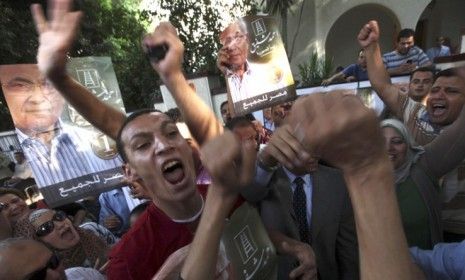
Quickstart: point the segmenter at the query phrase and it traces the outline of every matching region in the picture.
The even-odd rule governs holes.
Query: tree
[[[213,1],[209,0],[161,0],[158,8],[154,7],[150,13],[156,18],[161,18],[168,17],[168,20],[176,27],[179,36],[185,47],[184,68],[187,73],[209,74],[214,73],[219,73],[216,67],[216,55],[219,48],[219,33],[230,23],[236,18],[242,16],[255,13],[257,11],[254,0]]]
[[[72,57],[95,56],[107,56],[111,57],[126,109],[130,111],[143,107],[152,107],[154,98],[161,96],[159,92],[159,79],[150,65],[147,58],[143,55],[140,44],[142,37],[146,32],[145,28],[149,21],[148,13],[134,8],[136,3],[132,0],[117,1],[105,0],[75,0],[76,9],[82,10],[84,15],[79,36],[70,55]],[[2,15],[0,22],[0,33],[2,37],[0,44],[0,64],[36,63],[37,41],[37,36],[29,9],[30,5],[35,1],[17,0],[15,1],[0,1],[0,8]],[[0,115],[1,119],[0,130],[8,130],[14,128],[2,93],[0,101]],[[46,0],[39,1],[44,7],[46,7]]]
[[[136,10],[133,0],[121,1],[101,0],[97,1],[91,0],[76,0],[76,7],[84,12],[81,27],[81,33],[70,56],[76,57],[83,56],[107,56],[111,57],[127,112],[146,107],[152,107],[155,98],[160,98],[159,86],[160,81],[142,51],[141,42],[143,35],[147,33],[146,28],[149,22],[148,12]]]
[[[139,9],[140,0],[75,0],[75,8],[83,11],[84,15],[79,35],[73,49],[70,53],[70,57],[97,56],[107,56],[111,57],[127,112],[140,108],[152,107],[155,99],[161,99],[161,94],[159,90],[160,80],[150,65],[141,48],[141,40],[152,20],[151,16],[163,16],[159,9],[151,12]],[[233,0],[226,3],[219,0],[160,0],[163,12],[169,15],[169,19],[177,29],[186,49],[184,66],[187,73],[218,73],[216,69],[216,53],[219,48],[218,34],[225,27],[222,19],[226,17],[233,18],[256,11],[253,0]],[[0,33],[3,37],[0,41],[0,64],[36,63],[37,36],[29,9],[30,5],[34,2],[38,2],[46,7],[46,0],[16,0],[14,1],[0,1],[0,9],[2,13],[0,20]],[[0,130],[7,130],[14,128],[2,93],[0,100]]]
[[[2,11],[2,15],[0,18],[0,33],[2,37],[0,41],[0,64],[33,63],[35,63],[35,59],[37,47],[37,37],[29,11],[30,1],[19,0],[14,2],[12,1],[0,1],[0,11]],[[10,130],[14,128],[12,120],[3,95],[0,95],[0,131]]]
[[[281,33],[283,42],[286,49],[286,51],[288,51],[287,44],[287,16],[289,8],[294,4],[295,0],[262,0],[261,5],[265,4],[265,12],[266,12],[272,15],[276,15],[279,14],[281,19]]]

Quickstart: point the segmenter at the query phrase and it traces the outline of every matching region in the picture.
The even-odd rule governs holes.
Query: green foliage
[[[130,0],[123,1],[99,0],[75,0],[76,9],[82,10],[84,14],[79,35],[70,54],[71,57],[95,56],[107,56],[111,57],[126,108],[129,111],[144,107],[152,107],[154,99],[157,95],[160,82],[143,53],[140,44],[141,38],[146,33],[145,27],[148,23],[148,13],[135,10],[134,1]],[[0,33],[2,37],[0,44],[0,64],[36,63],[36,54],[38,45],[37,36],[30,11],[30,6],[32,1],[17,0],[13,1],[0,1],[0,8],[2,14],[0,21]],[[14,128],[2,94],[0,101],[0,130],[8,130]],[[38,1],[45,7],[47,1]]]
[[[76,57],[81,56],[107,56],[111,57],[127,112],[140,108],[153,106],[154,98],[161,98],[158,90],[160,81],[142,51],[141,42],[143,35],[147,33],[145,27],[149,21],[147,13],[136,10],[133,1],[89,0],[77,0],[76,7],[84,12],[84,16],[81,26],[81,33],[70,56]]]
[[[277,14],[282,13],[280,12],[284,10],[287,11],[295,2],[295,0],[262,0],[260,4],[260,5],[264,5],[265,3],[265,12],[272,14]]]
[[[261,5],[265,7],[265,12],[266,12],[272,15],[278,15],[279,13],[281,20],[281,34],[283,42],[285,46],[286,50],[288,50],[287,45],[287,15],[288,11],[290,8],[295,2],[295,0],[262,0],[260,4]]]
[[[333,69],[333,59],[325,56],[319,56],[317,52],[313,52],[310,56],[307,62],[302,63],[298,65],[299,72],[300,76],[300,86],[304,87],[319,86],[323,80],[331,76]]]
[[[111,57],[127,112],[140,108],[152,107],[155,99],[162,99],[159,90],[160,80],[150,65],[141,48],[141,38],[147,33],[146,28],[150,24],[151,16],[157,16],[158,12],[139,11],[138,6],[141,0],[75,0],[75,9],[83,11],[84,16],[81,22],[80,33],[70,54],[71,57],[95,56],[107,56]],[[162,7],[170,12],[169,19],[177,29],[186,49],[184,66],[187,73],[218,73],[216,69],[216,55],[218,48],[218,35],[222,27],[219,22],[225,15],[220,13],[220,8],[211,2],[222,3],[221,1],[207,0],[161,0]],[[37,36],[30,11],[31,2],[39,2],[46,9],[46,0],[12,0],[10,1],[0,1],[0,10],[3,14],[0,18],[0,33],[3,37],[0,41],[0,64],[36,63],[36,54],[38,45]],[[2,94],[0,98],[0,131],[14,128]],[[242,11],[252,13],[256,11],[253,0],[234,0],[232,6]],[[229,11],[233,18],[240,16]]]

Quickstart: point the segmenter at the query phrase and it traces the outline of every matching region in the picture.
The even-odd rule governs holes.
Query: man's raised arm
[[[223,133],[223,127],[216,117],[211,108],[206,105],[189,85],[184,76],[182,70],[182,63],[184,51],[184,47],[178,36],[174,27],[169,22],[164,22],[159,25],[152,34],[145,37],[143,41],[144,50],[147,51],[153,47],[165,45],[167,49],[165,57],[160,60],[151,60],[152,66],[158,73],[172,95],[184,119],[195,139],[200,145],[218,135]]]
[[[85,88],[67,74],[66,69],[67,55],[70,50],[75,39],[82,12],[70,12],[72,0],[55,0],[50,2],[48,14],[52,16],[47,21],[40,5],[32,5],[32,12],[39,37],[39,48],[37,58],[39,68],[44,75],[74,108],[92,124],[106,134],[115,139],[125,117],[123,113],[99,100]],[[168,45],[168,50],[164,59],[157,63],[152,61],[153,66],[173,96],[196,140],[201,144],[207,140],[223,132],[223,128],[221,124],[216,118],[213,112],[195,93],[184,78],[181,68],[182,58],[184,49],[173,27],[168,23],[162,23],[153,33],[144,39],[145,48],[164,43]]]
[[[382,60],[380,47],[378,42],[379,38],[379,29],[377,21],[370,21],[362,27],[358,35],[358,40],[361,47],[365,49],[365,55],[367,63],[367,69],[370,82],[372,86],[379,96],[390,110],[397,116],[399,117],[400,112],[398,102],[398,94],[399,96],[398,88],[391,83],[390,76],[386,70]]]
[[[300,99],[294,104],[289,122],[291,126],[302,128],[296,131],[296,138],[302,139],[302,143],[310,153],[341,169],[344,175],[351,198],[356,224],[361,264],[360,279],[418,279],[418,270],[411,260],[401,222],[395,191],[392,166],[384,147],[383,140],[377,119],[374,112],[364,106],[358,97],[338,92],[332,92],[326,95],[316,94]]]
[[[72,1],[68,0],[54,1],[49,1],[48,15],[50,15],[48,21],[45,17],[42,8],[38,3],[31,6],[32,13],[37,31],[39,36],[39,47],[37,57],[38,67],[42,73],[75,109],[92,124],[104,133],[115,139],[120,128],[126,116],[120,111],[106,104],[97,98],[83,86],[73,79],[66,71],[67,55],[70,50],[75,39],[82,12],[71,12],[71,7]]]

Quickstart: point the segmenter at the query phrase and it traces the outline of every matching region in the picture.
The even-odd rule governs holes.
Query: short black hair
[[[227,99],[226,101],[222,102],[220,106],[220,110],[225,104],[229,104],[228,103]]]
[[[180,111],[178,107],[170,109],[164,113],[169,117],[175,122],[184,122],[184,120]]]
[[[131,217],[135,215],[139,215],[143,213],[150,204],[151,203],[152,203],[151,201],[147,201],[145,202],[140,204],[133,208],[133,209],[130,213],[130,215]]]
[[[127,163],[127,156],[124,149],[124,144],[121,139],[122,133],[125,127],[136,118],[142,115],[147,114],[153,113],[155,112],[164,114],[160,110],[147,108],[149,109],[144,109],[136,110],[125,119],[119,131],[118,132],[116,140],[116,145],[118,152],[125,163]]]
[[[433,78],[436,73],[435,69],[433,67],[427,66],[426,67],[422,67],[416,68],[412,73],[411,71],[410,77],[410,81],[411,81],[415,73],[420,72],[430,72],[432,74]]]
[[[237,116],[239,117],[234,117],[229,120],[225,125],[229,130],[233,130],[235,127],[239,127],[250,126],[253,128],[254,128],[254,126],[251,120],[245,116]]]
[[[434,77],[434,82],[440,77],[460,77],[457,72],[455,68],[451,68],[447,69],[437,72],[435,76]]]
[[[415,34],[415,31],[413,29],[407,28],[406,29],[402,29],[398,34],[397,38],[397,42],[399,42],[401,38],[408,38],[413,36],[414,38]]]

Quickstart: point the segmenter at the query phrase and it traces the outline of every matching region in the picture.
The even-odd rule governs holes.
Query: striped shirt
[[[58,129],[57,135],[52,139],[50,148],[46,145],[38,138],[30,137],[16,129],[19,141],[33,172],[35,180],[39,188],[58,183],[78,177],[95,172],[111,169],[122,165],[122,160],[117,156],[111,159],[103,159],[97,156],[92,150],[90,142],[93,137],[94,133],[78,127],[67,125],[60,121],[57,125]]]
[[[422,103],[416,102],[405,94],[399,92],[397,102],[397,106],[401,108],[400,115],[396,116],[398,118],[403,121],[409,132],[417,144],[423,146],[431,142],[440,132],[443,127],[438,127],[433,125],[430,120],[426,108]]]
[[[416,46],[413,46],[408,52],[407,54],[403,55],[397,52],[397,50],[384,54],[382,58],[386,69],[396,68],[403,64],[407,63],[407,61],[411,60],[413,64],[419,67],[423,66],[431,61],[430,60],[423,50]]]

